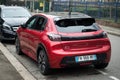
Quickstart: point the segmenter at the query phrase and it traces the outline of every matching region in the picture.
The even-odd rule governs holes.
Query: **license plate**
[[[97,59],[96,55],[86,55],[84,56],[77,56],[75,57],[75,61],[78,62],[88,61],[97,60]]]

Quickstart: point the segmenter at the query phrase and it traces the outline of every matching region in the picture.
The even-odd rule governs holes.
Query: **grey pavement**
[[[25,66],[21,64],[19,60],[18,62],[18,59],[14,56],[13,56],[11,52],[10,54],[10,52],[1,42],[0,45],[0,52],[1,50],[0,54],[1,53],[0,57],[2,57],[1,59],[0,62],[1,63],[0,66],[1,70],[0,68],[0,76],[3,76],[1,77],[0,78],[0,80],[36,80],[36,78],[24,67]],[[4,58],[4,60],[2,60],[2,58]],[[4,55],[4,57],[1,56]],[[2,78],[4,79],[1,79]],[[12,78],[14,79],[11,79]]]
[[[21,76],[11,64],[8,60],[3,54],[0,49],[0,80],[24,80]]]
[[[19,74],[18,69],[17,71],[14,67],[9,61],[3,53],[2,49],[0,47],[0,80],[24,80],[24,78]],[[120,36],[120,28],[116,28],[105,26],[101,26],[107,33],[115,35]]]

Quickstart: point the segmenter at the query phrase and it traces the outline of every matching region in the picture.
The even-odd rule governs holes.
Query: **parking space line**
[[[120,80],[120,79],[116,78],[118,77],[113,76],[109,76],[109,74],[101,70],[97,70],[96,68],[96,72],[97,71],[104,75],[109,77],[110,79],[115,80]]]
[[[0,49],[4,55],[10,62],[18,72],[23,78],[25,80],[36,80],[36,79],[24,66],[11,54],[4,46],[0,41]]]
[[[99,72],[103,74],[104,75],[108,75],[108,73],[106,73],[100,70],[96,70]]]
[[[114,80],[120,80],[120,79],[117,78],[113,76],[110,76],[108,77]]]

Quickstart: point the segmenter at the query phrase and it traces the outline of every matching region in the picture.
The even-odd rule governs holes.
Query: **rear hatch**
[[[55,22],[56,24],[56,26],[58,33],[61,37],[61,44],[64,50],[72,51],[76,51],[91,50],[97,49],[101,48],[106,45],[109,44],[108,40],[106,39],[105,41],[105,38],[107,38],[106,34],[106,33],[102,31],[100,27],[95,23],[95,19],[93,18],[82,18],[82,19],[77,18],[75,19],[62,19]]]

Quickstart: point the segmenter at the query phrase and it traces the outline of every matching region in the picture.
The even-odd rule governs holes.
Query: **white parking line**
[[[95,70],[97,71],[104,75],[109,77],[110,79],[115,80],[120,80],[120,79],[116,78],[118,77],[113,76],[109,76],[109,74],[105,72],[100,70]]]
[[[108,73],[106,73],[100,70],[96,70],[99,72],[103,74],[104,75],[108,75]]]
[[[108,77],[114,80],[120,80],[120,79],[117,78],[113,76],[110,76]]]
[[[2,43],[0,43],[0,49],[5,56],[15,68],[20,74],[23,78],[25,80],[36,80],[36,78],[23,66],[11,53],[4,47]]]

